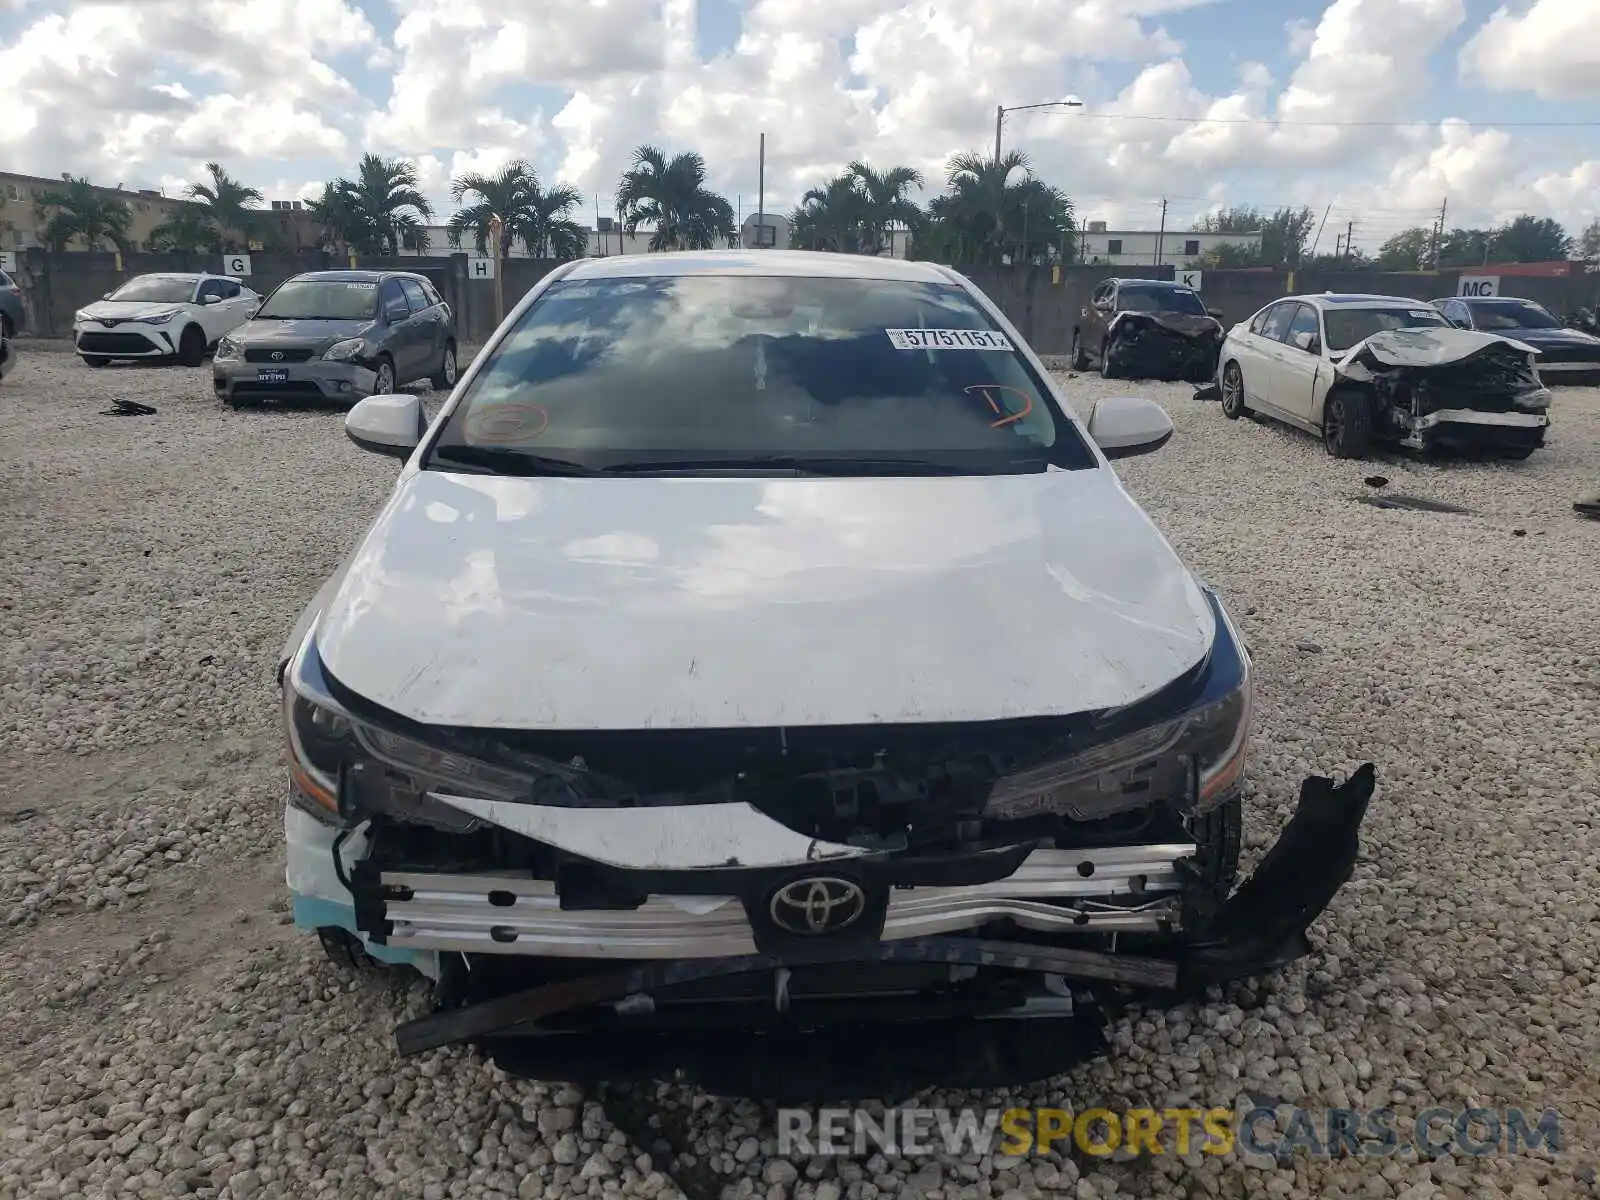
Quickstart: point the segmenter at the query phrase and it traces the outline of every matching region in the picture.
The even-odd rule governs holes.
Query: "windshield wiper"
[[[525,477],[544,476],[583,476],[599,474],[596,469],[574,461],[542,455],[512,447],[455,445],[435,448],[425,466],[441,465],[452,468],[464,468],[475,473]]]
[[[936,475],[988,474],[989,470],[970,470],[959,463],[919,458],[838,456],[832,457],[770,455],[713,459],[667,458],[629,461],[603,468],[605,474],[695,473],[724,470],[775,470],[827,476]],[[1006,471],[1036,467],[1043,470],[1043,460],[1007,460],[997,465]]]

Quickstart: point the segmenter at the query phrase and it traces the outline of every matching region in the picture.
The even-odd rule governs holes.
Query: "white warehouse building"
[[[1103,221],[1089,221],[1079,234],[1078,260],[1087,264],[1113,266],[1137,266],[1168,265],[1179,268],[1189,265],[1209,250],[1225,245],[1235,245],[1259,252],[1262,239],[1262,232],[1238,233],[1206,233],[1179,229],[1155,230],[1113,230]]]

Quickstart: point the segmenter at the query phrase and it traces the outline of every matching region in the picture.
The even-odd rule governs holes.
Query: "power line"
[[[1499,128],[1600,128],[1600,121],[1475,121],[1464,118],[1416,118],[1404,121],[1360,121],[1279,119],[1267,117],[1257,118],[1222,118],[1081,111],[1075,115],[1075,120],[1105,120],[1158,121],[1193,124],[1374,128],[1406,128],[1422,125],[1434,125],[1447,119],[1460,120],[1469,125]]]

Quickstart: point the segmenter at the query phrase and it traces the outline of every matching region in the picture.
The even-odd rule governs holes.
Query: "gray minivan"
[[[391,393],[409,382],[427,378],[435,389],[453,388],[458,373],[456,332],[452,310],[425,276],[408,272],[365,270],[303,272],[274,289],[251,320],[220,340],[213,362],[214,390],[229,406],[262,401],[331,401],[349,405],[369,395]]]

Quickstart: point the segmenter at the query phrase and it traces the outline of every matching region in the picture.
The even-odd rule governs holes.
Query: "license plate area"
[[[288,383],[289,374],[288,370],[284,368],[258,369],[257,380],[261,383]]]

